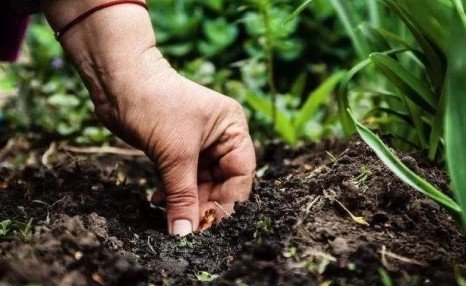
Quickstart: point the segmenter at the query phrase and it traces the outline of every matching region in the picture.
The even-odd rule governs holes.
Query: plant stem
[[[272,118],[273,136],[277,135],[276,134],[277,110],[277,92],[275,82],[274,58],[273,37],[271,27],[271,5],[270,0],[263,0],[260,4],[261,13],[263,14],[263,18],[265,30],[265,35],[264,50],[266,59],[268,74],[268,78],[269,90],[271,98],[272,112]]]

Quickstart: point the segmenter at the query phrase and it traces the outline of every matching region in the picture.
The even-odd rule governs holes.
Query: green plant
[[[12,224],[11,220],[5,220],[1,222],[0,223],[0,237],[6,237],[9,232]]]
[[[396,157],[396,155],[385,145],[381,139],[366,127],[358,122],[354,119],[357,130],[362,139],[372,148],[377,155],[388,168],[404,182],[418,191],[440,203],[445,207],[456,213],[461,213],[461,207],[453,200],[430,184],[430,183],[423,179],[412,171]]]
[[[25,241],[27,242],[31,240],[32,238],[32,225],[33,219],[31,218],[27,224],[23,224],[23,227],[21,228],[20,229],[21,238]]]
[[[455,23],[454,27],[451,31],[452,35],[450,43],[450,51],[448,55],[449,64],[448,75],[448,80],[446,90],[446,103],[445,136],[448,165],[453,187],[456,192],[459,204],[463,207],[463,222],[466,229],[466,155],[463,150],[466,145],[466,134],[465,130],[466,122],[466,117],[464,111],[466,107],[466,97],[465,99],[466,87],[465,77],[466,73],[466,60],[463,54],[466,48],[466,28],[463,22]],[[462,7],[458,3],[457,8],[462,10]]]
[[[366,166],[362,166],[360,169],[360,172],[358,176],[357,176],[353,179],[351,181],[355,186],[363,192],[365,192],[367,189],[367,182],[370,177],[372,174],[372,172],[370,168]]]
[[[283,256],[287,258],[291,258],[296,256],[297,254],[297,248],[295,247],[290,247],[288,248],[283,252]]]
[[[288,19],[293,9],[301,0],[245,0],[241,1],[227,0],[149,0],[150,14],[156,30],[157,45],[175,68],[182,74],[200,83],[239,100],[245,105],[246,112],[251,120],[251,132],[259,139],[272,137],[271,125],[275,116],[265,116],[246,103],[245,94],[252,93],[274,101],[272,113],[278,114],[284,109],[297,109],[304,105],[310,92],[330,75],[329,66],[336,70],[349,64],[353,55],[346,42],[346,35],[338,28],[332,28],[336,23],[336,15],[327,0],[315,0],[312,8],[303,7],[299,16]],[[60,47],[43,17],[35,16],[27,36],[25,55],[18,64],[0,66],[0,90],[15,91],[16,96],[9,97],[6,107],[1,102],[0,123],[5,116],[7,135],[18,132],[44,133],[55,140],[66,139],[78,144],[104,144],[112,140],[108,131],[100,126],[93,114],[93,108],[87,92],[72,67],[67,63]],[[336,124],[335,113],[331,105],[321,106],[313,119],[304,127],[303,136],[297,137],[315,140],[327,135],[339,132]]]
[[[179,243],[179,247],[184,248],[192,248],[193,246],[193,242],[189,240],[187,240],[189,239],[185,237],[181,237]]]
[[[353,93],[365,93],[358,89],[348,92],[352,79],[365,70],[365,89],[372,97],[372,108],[363,119],[366,123],[377,124],[379,128],[394,135],[401,142],[399,146],[425,150],[431,160],[442,161],[445,157],[445,148],[455,191],[461,205],[465,204],[466,181],[464,181],[465,157],[458,156],[464,142],[464,124],[466,120],[461,110],[466,104],[462,95],[465,91],[464,78],[466,74],[465,64],[460,51],[466,50],[465,15],[461,1],[439,0],[383,0],[391,12],[384,20],[381,16],[378,5],[370,5],[371,23],[360,24],[360,33],[355,32],[355,10],[338,0],[331,0],[346,28],[359,55],[364,60],[347,73],[338,94],[339,116],[346,134],[350,135],[356,131],[369,145],[392,171],[406,183],[437,201],[455,213],[463,213],[459,205],[406,167],[375,134],[358,122],[349,111],[351,107],[349,97]],[[395,32],[390,32],[392,27],[396,27]],[[398,19],[393,20],[392,15],[396,15]],[[364,59],[369,52],[369,57]]]
[[[256,229],[253,236],[259,242],[263,241],[262,240],[262,237],[270,232],[272,227],[272,220],[267,216],[264,217],[256,223]]]
[[[55,39],[51,30],[46,26],[41,18],[35,18],[28,32],[27,44],[34,48],[28,49],[24,60],[5,68],[7,72],[9,80],[18,87],[16,96],[11,97],[5,108],[5,119],[11,131],[22,132],[33,131],[47,134],[57,137],[74,139],[79,143],[102,143],[108,141],[110,133],[100,126],[94,118],[92,105],[87,91],[70,65],[65,62],[62,49]]]
[[[311,134],[306,132],[306,126],[310,121],[318,116],[320,111],[320,107],[330,102],[330,96],[332,92],[342,78],[344,74],[340,72],[333,75],[325,81],[315,90],[309,95],[303,105],[298,109],[288,109],[285,107],[275,109],[275,113],[274,115],[273,100],[272,102],[265,97],[251,92],[247,93],[246,98],[246,102],[255,110],[259,112],[266,117],[269,121],[273,121],[275,115],[275,122],[274,127],[278,134],[288,143],[294,145],[302,138],[313,139]]]
[[[378,270],[382,284],[385,286],[393,286],[394,284],[392,279],[387,271],[383,268],[379,268]]]
[[[338,163],[338,158],[334,155],[331,153],[327,151],[326,150],[327,155],[328,155],[330,160],[332,164],[332,166],[336,166]]]
[[[205,271],[201,271],[197,273],[196,272],[196,277],[198,281],[203,282],[211,282],[218,278],[220,276],[215,274],[210,274],[210,273]]]

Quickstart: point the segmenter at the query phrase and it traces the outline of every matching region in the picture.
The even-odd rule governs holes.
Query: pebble
[[[341,237],[338,237],[330,243],[332,250],[333,254],[338,255],[344,255],[349,253],[350,251],[347,241],[347,240]]]

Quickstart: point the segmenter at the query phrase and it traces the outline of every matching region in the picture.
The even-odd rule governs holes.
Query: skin
[[[61,43],[69,58],[73,62],[89,91],[95,107],[95,114],[108,129],[133,146],[144,151],[155,164],[162,177],[164,186],[163,195],[157,195],[156,200],[166,202],[169,232],[176,235],[186,235],[197,229],[200,219],[207,210],[215,208],[218,221],[228,213],[233,213],[234,202],[247,200],[251,191],[256,165],[255,154],[246,119],[241,106],[234,100],[191,81],[178,74],[163,57],[157,48],[152,25],[147,10],[136,5],[124,4],[101,10],[74,27],[62,37]],[[82,13],[93,7],[111,1],[105,0],[45,0],[40,5],[53,29],[58,30]]]

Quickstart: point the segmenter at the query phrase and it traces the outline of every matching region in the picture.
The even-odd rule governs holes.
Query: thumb
[[[193,232],[193,230],[197,229],[199,222],[199,207],[197,183],[197,162],[184,162],[182,163],[174,164],[174,166],[163,171],[163,180],[166,192],[166,196],[165,200],[167,209],[167,219],[169,234],[184,236]]]

